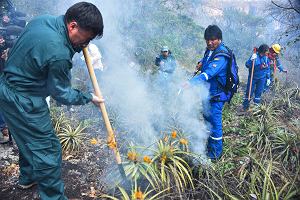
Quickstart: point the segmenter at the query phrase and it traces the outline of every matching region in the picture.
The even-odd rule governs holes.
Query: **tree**
[[[299,53],[300,46],[300,1],[298,0],[271,0],[271,4],[270,7],[269,12],[272,18],[280,23],[280,30],[278,30],[278,39],[282,44],[286,46],[286,53],[285,51],[286,56],[294,65],[299,67],[300,51]]]
[[[224,10],[222,19],[219,21],[222,31],[223,29],[223,34],[224,40],[228,46],[232,48],[238,56],[238,59],[245,60],[249,55],[249,54],[255,45],[257,46],[260,45],[263,40],[265,25],[266,27],[266,22],[263,17],[253,15],[249,13],[249,14],[234,8],[226,8]]]
[[[150,68],[154,65],[154,61],[157,54],[160,53],[161,46],[166,45],[170,48],[173,54],[178,62],[193,71],[197,59],[199,59],[199,49],[204,50],[205,48],[205,43],[203,39],[203,34],[204,28],[194,23],[193,20],[185,15],[182,15],[164,6],[164,3],[159,0],[149,2],[147,1],[140,1],[136,0],[136,10],[140,10],[140,12],[134,12],[134,14],[128,18],[123,18],[124,22],[118,23],[123,26],[122,30],[124,35],[132,39],[127,41],[134,41],[135,45],[133,47],[131,42],[128,43],[128,52],[135,52],[137,61],[145,68]]]

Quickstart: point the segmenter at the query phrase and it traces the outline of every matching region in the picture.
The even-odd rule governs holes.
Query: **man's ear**
[[[70,21],[72,22],[68,23],[68,30],[71,31],[77,28],[78,26],[77,22],[75,21]]]

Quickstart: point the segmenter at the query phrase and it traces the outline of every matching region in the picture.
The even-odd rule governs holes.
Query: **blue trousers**
[[[204,114],[203,115],[205,119],[211,126],[210,132],[210,136],[208,140],[207,147],[208,153],[207,151],[207,156],[212,159],[217,159],[221,157],[222,153],[222,145],[223,147],[222,140],[223,133],[222,130],[222,111],[224,104],[224,102],[210,102],[209,107],[209,108],[204,110]]]
[[[251,91],[250,98],[252,98],[253,94],[255,94],[255,96],[253,102],[259,104],[261,101],[261,96],[265,88],[266,80],[265,76],[264,78],[259,79],[255,79],[253,78],[252,82],[252,86]],[[248,81],[244,99],[243,106],[244,109],[248,109],[251,99],[250,100],[249,102],[248,98],[250,83],[250,79],[248,76]]]

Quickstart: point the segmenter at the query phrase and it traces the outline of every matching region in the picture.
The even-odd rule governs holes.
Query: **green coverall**
[[[66,25],[63,16],[56,17],[47,15],[36,18],[29,23],[24,32],[11,50],[8,60],[0,77],[0,109],[16,142],[19,149],[19,158],[20,172],[19,183],[27,185],[33,182],[37,182],[41,199],[46,200],[60,200],[67,199],[64,195],[64,185],[61,179],[61,164],[62,160],[61,145],[54,131],[45,97],[50,96],[63,104],[72,105],[86,104],[92,100],[91,94],[81,92],[71,88],[71,80],[70,71],[72,67],[72,58],[75,52],[69,40]]]

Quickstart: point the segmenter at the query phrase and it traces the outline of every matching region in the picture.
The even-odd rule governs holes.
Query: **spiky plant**
[[[276,94],[275,95],[274,100],[276,108],[285,111],[285,115],[289,114],[290,115],[292,116],[294,114],[292,114],[294,109],[299,109],[300,107],[299,102],[300,104],[300,90],[296,84],[296,87],[288,88],[281,88],[279,92]]]
[[[285,165],[290,164],[295,167],[296,166],[300,164],[299,162],[300,154],[300,138],[293,134],[289,133],[285,130],[282,130],[275,135],[274,136],[272,140],[273,148],[272,147],[273,152],[276,156],[276,159],[278,159],[282,161]]]
[[[134,185],[132,185],[132,188],[130,192],[126,191],[127,190],[120,186],[117,187],[120,193],[113,196],[105,194],[100,195],[101,200],[102,199],[104,198],[114,200],[121,200],[119,199],[126,200],[150,200],[163,199],[168,195],[163,195],[164,192],[168,190],[166,189],[165,189],[156,193],[155,194],[155,189],[149,189],[149,187],[147,187],[143,192],[142,189],[139,187],[138,186],[137,181],[134,181]]]
[[[170,133],[169,131],[164,133],[163,136],[163,142],[164,142],[171,145],[171,146],[175,146],[183,151],[189,152],[189,141],[185,136],[182,129],[175,129],[177,128],[173,126]]]
[[[291,89],[290,96],[290,97],[295,99],[296,100],[300,100],[300,87],[299,89],[298,84],[295,88]]]
[[[191,169],[187,162],[183,159],[192,155],[190,152],[183,151],[172,143],[171,144],[167,143],[160,139],[157,144],[157,149],[151,149],[154,153],[153,161],[155,170],[159,173],[159,176],[161,180],[163,188],[171,188],[175,184],[177,191],[182,192],[188,186],[194,188],[192,177]]]
[[[66,116],[62,109],[61,109],[57,107],[51,107],[50,111],[52,123],[55,131],[57,135],[58,134],[61,133],[63,129],[66,125],[70,123],[70,121]]]
[[[296,197],[297,192],[299,192],[296,182],[297,178],[289,176],[283,177],[287,172],[281,169],[279,164],[271,160],[264,159],[259,159],[252,157],[248,157],[242,164],[238,171],[239,172],[238,176],[228,173],[225,175],[220,171],[220,167],[224,166],[229,161],[221,161],[215,165],[213,169],[209,168],[206,170],[210,176],[199,178],[198,184],[202,190],[205,190],[208,195],[204,199],[235,199],[233,200],[242,199],[268,199],[272,200],[287,199],[292,199]],[[299,169],[296,174],[299,175]]]
[[[270,135],[274,132],[276,127],[273,122],[265,123],[258,123],[254,121],[249,124],[249,135],[247,136],[249,139],[248,147],[253,147],[257,149],[258,150],[264,150],[264,149],[268,143],[269,145],[269,139]]]
[[[70,124],[67,124],[63,129],[62,127],[62,131],[57,134],[58,137],[61,143],[63,151],[65,152],[69,152],[78,151],[80,148],[82,144],[82,142],[84,138],[84,131],[87,127],[87,125],[83,125],[83,123],[80,123],[77,127],[73,128]]]
[[[276,177],[281,175],[281,171],[275,162],[271,160],[267,160],[261,161],[255,159],[251,159],[254,161],[256,168],[255,166],[251,174],[251,178],[249,188],[249,194],[251,194],[258,199],[272,199],[276,200],[283,199],[292,199],[296,194],[298,190],[295,182],[296,178],[290,180],[288,179],[281,179],[281,181],[276,181]],[[300,172],[298,170],[297,174]]]
[[[252,111],[252,117],[258,121],[260,123],[268,123],[272,121],[275,121],[277,116],[281,114],[282,114],[282,112],[281,110],[277,110],[274,105],[273,102],[267,103],[269,102],[263,102],[263,103],[254,107]]]
[[[278,120],[276,120],[277,116],[279,116],[282,112],[279,110],[275,109],[274,104],[273,102],[269,103],[264,102],[264,103],[253,108],[252,112],[249,118],[251,119],[249,122],[248,127],[249,133],[248,138],[249,136],[250,140],[249,146],[255,146],[256,148],[261,149],[265,146],[265,144],[269,142],[269,136],[275,132],[277,127],[278,127]]]
[[[161,182],[158,175],[154,169],[152,160],[150,156],[142,156],[137,152],[136,147],[131,147],[130,150],[127,155],[127,161],[123,163],[124,169],[127,177],[128,177],[132,180],[139,180],[143,181],[145,180],[150,184],[152,188],[159,188]]]
[[[299,138],[300,136],[299,137],[300,133],[300,119],[298,118],[294,119],[292,119],[289,124],[288,127],[289,131],[294,134],[298,136]]]

